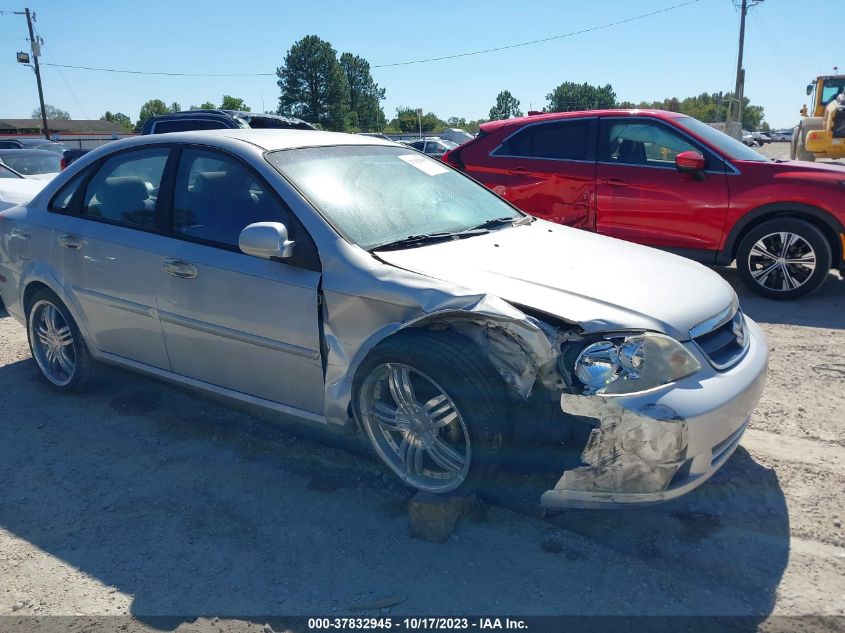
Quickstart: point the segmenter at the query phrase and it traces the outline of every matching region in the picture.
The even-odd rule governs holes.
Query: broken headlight
[[[573,372],[587,394],[624,394],[642,391],[675,381],[695,373],[701,368],[701,364],[681,343],[666,335],[654,333],[608,336],[603,340],[591,343],[581,350],[574,363]]]

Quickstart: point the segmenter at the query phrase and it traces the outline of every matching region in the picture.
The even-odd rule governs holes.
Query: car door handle
[[[603,184],[614,186],[627,186],[629,183],[620,178],[613,177],[607,179],[603,181]]]
[[[508,171],[512,174],[524,174],[528,173],[528,169],[520,167],[516,167],[518,168],[513,168]]]
[[[163,270],[165,273],[175,277],[187,279],[193,279],[197,277],[198,273],[198,269],[191,263],[175,258],[166,258],[163,263]]]
[[[73,234],[61,234],[56,238],[59,245],[70,250],[82,250],[84,247],[84,241],[80,236]]]

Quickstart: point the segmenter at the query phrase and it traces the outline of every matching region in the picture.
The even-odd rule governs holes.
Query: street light
[[[25,64],[29,64],[30,62],[30,57],[28,53],[24,52],[17,52],[16,56],[17,58],[17,62],[20,63]]]

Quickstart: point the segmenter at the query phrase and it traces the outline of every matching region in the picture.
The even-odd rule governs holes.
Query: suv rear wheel
[[[831,264],[831,248],[824,236],[816,227],[802,220],[784,218],[767,221],[751,230],[742,240],[738,248],[736,260],[739,273],[744,283],[754,292],[770,299],[787,300],[807,295],[820,287],[827,277]]]

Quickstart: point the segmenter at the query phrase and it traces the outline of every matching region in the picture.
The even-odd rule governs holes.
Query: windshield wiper
[[[504,226],[517,226],[533,222],[536,218],[529,216],[524,216],[515,220],[511,218],[495,218],[459,231],[441,232],[412,235],[367,249],[370,251],[395,249],[426,244],[440,241],[453,240],[489,233],[491,229]]]
[[[471,227],[459,232],[461,235],[469,233],[497,228],[507,226],[517,226],[533,222],[535,218],[531,216],[525,216],[515,219],[512,217],[491,219]]]
[[[419,234],[411,235],[400,239],[375,246],[368,249],[371,252],[378,250],[388,250],[396,248],[401,248],[448,240],[452,239],[456,236],[456,232],[439,232],[441,233]]]

